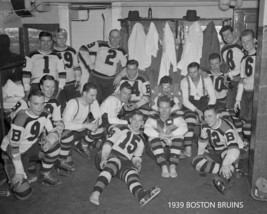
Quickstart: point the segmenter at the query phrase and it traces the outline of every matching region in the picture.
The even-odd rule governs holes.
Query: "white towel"
[[[176,72],[177,70],[177,66],[176,68],[177,63],[176,58],[175,44],[173,32],[172,32],[168,23],[166,22],[164,29],[163,42],[163,50],[160,67],[159,75],[158,79],[158,83],[159,83],[161,78],[166,75],[169,75],[169,71],[171,63],[173,66],[173,71]]]
[[[4,87],[3,88],[3,95],[4,99],[8,97],[23,97],[25,96],[24,91],[24,89],[22,84],[17,84],[13,82],[13,81],[9,79],[6,83]]]
[[[146,37],[145,48],[147,53],[151,58],[151,55],[155,57],[157,56],[158,48],[158,44],[159,36],[156,28],[154,22],[151,22],[150,24],[148,33]]]
[[[187,40],[186,40],[181,58],[177,66],[182,72],[180,73],[185,76],[188,74],[187,67],[191,62],[195,62],[200,63],[200,60],[202,56],[203,35],[203,33],[200,24],[196,21],[189,27],[189,31]]]
[[[149,56],[146,52],[145,48],[146,34],[145,34],[143,26],[139,23],[136,23],[133,27],[131,34],[128,41],[128,45],[129,57],[130,60],[133,59],[137,60],[139,63],[139,68],[140,70],[144,70],[151,65],[151,56]]]

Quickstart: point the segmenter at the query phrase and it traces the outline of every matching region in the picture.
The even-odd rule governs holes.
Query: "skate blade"
[[[161,191],[162,190],[158,187],[155,187],[151,192],[148,198],[145,198],[141,200],[139,206],[140,204],[140,207],[146,206],[145,205],[156,197],[158,196]]]

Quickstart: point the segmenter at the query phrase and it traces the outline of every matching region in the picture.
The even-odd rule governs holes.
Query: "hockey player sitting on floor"
[[[104,189],[111,181],[112,177],[116,177],[115,176],[123,181],[127,184],[129,189],[134,196],[139,200],[139,205],[143,206],[158,195],[160,192],[160,187],[154,187],[149,190],[144,190],[143,186],[141,185],[139,177],[139,173],[141,169],[142,155],[144,147],[144,141],[139,131],[144,122],[144,117],[140,111],[136,111],[130,116],[130,125],[125,125],[114,127],[111,131],[106,141],[103,146],[102,151],[101,157],[100,168],[103,169],[99,176],[95,185],[92,193],[90,197],[90,202],[96,205],[100,205],[99,198]]]

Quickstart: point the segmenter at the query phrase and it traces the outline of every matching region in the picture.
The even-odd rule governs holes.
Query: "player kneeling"
[[[44,110],[45,96],[40,90],[30,92],[28,103],[29,108],[18,113],[11,124],[11,128],[7,136],[3,140],[1,147],[3,153],[3,157],[6,172],[9,178],[14,195],[19,199],[24,200],[30,197],[32,193],[29,183],[37,180],[37,176],[29,173],[27,169],[29,162],[34,161],[41,160],[42,162],[40,173],[40,182],[47,185],[60,185],[62,182],[54,177],[50,173],[59,154],[60,150],[59,137],[61,133],[54,126],[51,119],[51,114],[45,111]],[[41,136],[45,129],[48,133],[43,143],[41,141]]]
[[[144,190],[143,186],[141,185],[139,177],[139,173],[141,169],[141,163],[142,161],[141,156],[143,152],[144,148],[144,141],[139,131],[144,122],[143,114],[139,111],[135,111],[131,116],[129,125],[124,125],[113,128],[110,133],[107,139],[102,148],[100,167],[102,171],[98,177],[97,181],[95,185],[92,193],[90,197],[90,202],[96,205],[100,205],[99,198],[105,187],[110,183],[111,179],[115,176],[125,182],[131,192],[139,201],[139,205],[142,207],[158,195],[161,191],[159,187],[154,187],[149,190]]]
[[[214,106],[209,106],[204,112],[204,118],[206,123],[202,125],[201,130],[201,136],[198,145],[198,155],[192,160],[192,164],[194,168],[198,171],[202,173],[210,173],[217,174],[214,179],[215,186],[220,192],[224,194],[227,189],[230,179],[235,172],[241,167],[241,161],[244,157],[239,154],[242,154],[244,145],[235,128],[232,123],[220,117],[217,110]],[[210,143],[212,147],[212,150],[205,150],[208,143]]]

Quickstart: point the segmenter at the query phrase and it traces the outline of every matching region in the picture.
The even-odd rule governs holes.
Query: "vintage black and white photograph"
[[[267,209],[267,0],[65,0],[0,0],[0,214],[7,214],[189,214],[265,214]]]

